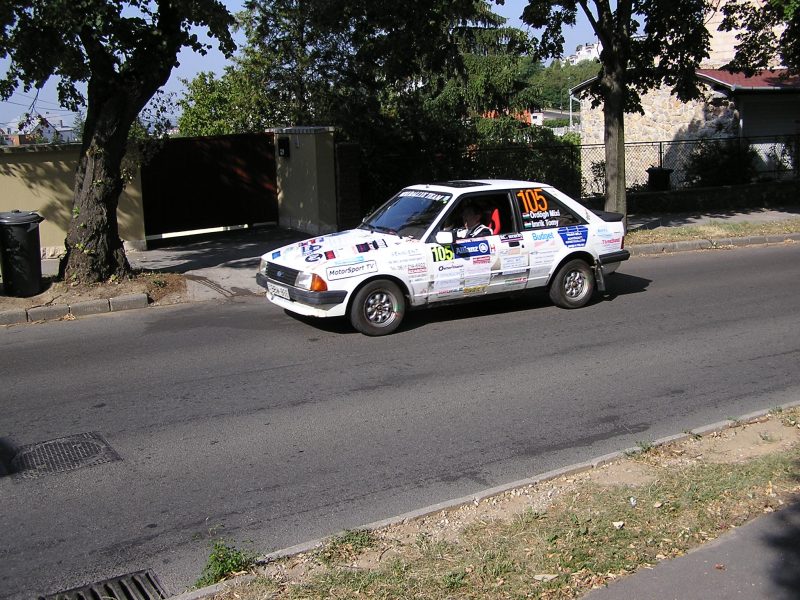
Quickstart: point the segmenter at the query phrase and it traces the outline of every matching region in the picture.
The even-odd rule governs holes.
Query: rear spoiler
[[[618,222],[623,221],[624,217],[622,213],[604,211],[591,209],[593,213],[602,219],[607,222]]]

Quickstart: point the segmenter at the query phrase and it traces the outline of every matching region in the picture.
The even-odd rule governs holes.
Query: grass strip
[[[779,235],[800,232],[800,218],[791,218],[786,220],[758,223],[751,222],[731,223],[715,221],[702,225],[692,225],[672,227],[660,227],[653,229],[632,231],[626,235],[626,245],[635,245],[683,241],[716,239],[771,235]]]
[[[703,443],[696,438],[662,447],[651,447],[623,460],[630,470],[645,474],[634,484],[610,484],[602,478],[581,474],[506,493],[504,497],[519,500],[519,511],[484,511],[460,526],[460,516],[474,509],[470,506],[439,513],[412,526],[405,524],[370,533],[346,532],[315,553],[291,557],[267,565],[257,582],[239,586],[218,596],[220,600],[359,598],[481,599],[494,598],[577,598],[591,589],[666,559],[677,557],[758,515],[778,509],[800,492],[800,452],[797,409],[772,416],[776,427],[792,428],[794,443],[780,446],[771,434],[759,434],[762,446],[775,450],[740,462],[736,457],[726,462],[707,461],[703,453],[692,455],[691,445]],[[480,504],[490,507],[503,501],[489,499]]]

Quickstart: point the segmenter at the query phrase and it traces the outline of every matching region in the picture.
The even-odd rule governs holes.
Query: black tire
[[[562,308],[571,309],[583,307],[591,300],[595,289],[595,277],[591,268],[584,260],[576,259],[568,262],[561,266],[551,282],[549,288],[549,296],[553,303]]]
[[[372,336],[378,336],[390,334],[398,328],[404,317],[406,305],[405,298],[400,288],[393,282],[386,280],[374,280],[363,286],[354,297],[349,310],[349,318],[354,328],[365,335]]]

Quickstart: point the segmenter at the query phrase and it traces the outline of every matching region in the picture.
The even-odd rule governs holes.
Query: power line
[[[16,92],[11,96],[20,96],[27,99],[32,100],[36,103],[45,104],[50,104],[57,107],[61,110],[61,106],[59,103],[51,101],[38,99],[38,97],[31,96],[20,92]]]

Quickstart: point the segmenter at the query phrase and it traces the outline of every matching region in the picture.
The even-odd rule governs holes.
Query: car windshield
[[[368,229],[418,239],[422,236],[450,199],[450,194],[420,190],[410,190],[406,189],[399,193],[370,215],[364,219],[360,228]]]

